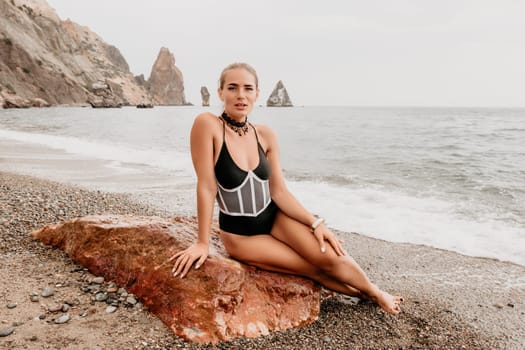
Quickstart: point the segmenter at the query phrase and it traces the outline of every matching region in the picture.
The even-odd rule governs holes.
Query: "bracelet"
[[[320,217],[318,218],[311,224],[311,229],[313,233],[317,227],[321,224],[325,222],[325,219]]]

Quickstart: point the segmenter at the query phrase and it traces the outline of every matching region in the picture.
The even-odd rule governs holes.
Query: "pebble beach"
[[[346,248],[375,282],[387,290],[404,296],[403,312],[398,316],[387,315],[373,304],[337,295],[323,301],[318,322],[306,327],[277,333],[254,339],[238,339],[234,341],[205,345],[191,344],[176,337],[132,295],[112,282],[98,278],[73,262],[62,252],[42,245],[29,237],[29,232],[44,225],[92,214],[125,214],[170,217],[179,214],[140,201],[130,195],[106,193],[12,173],[0,172],[0,308],[0,349],[23,349],[525,349],[525,266],[489,259],[472,257],[419,245],[392,243],[363,236],[356,233],[337,232]]]

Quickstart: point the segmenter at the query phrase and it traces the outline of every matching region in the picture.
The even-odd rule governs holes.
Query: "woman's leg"
[[[230,256],[238,260],[261,269],[303,276],[314,280],[329,289],[337,292],[352,296],[363,297],[359,291],[352,287],[336,280],[326,274],[317,267],[311,264],[284,243],[269,235],[242,236],[226,233],[221,233],[221,238],[226,249]]]
[[[326,244],[326,253],[321,253],[318,241],[314,237],[307,226],[287,216],[283,212],[278,212],[271,234],[275,238],[289,246],[310,264],[317,267],[333,279],[350,286],[365,294],[387,312],[396,314],[400,312],[399,304],[403,298],[397,296],[393,296],[381,290],[375,285],[371,283],[365,273],[355,261],[349,256],[338,256],[329,244]]]

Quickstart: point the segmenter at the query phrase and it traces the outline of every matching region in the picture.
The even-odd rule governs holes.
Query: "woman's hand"
[[[202,265],[206,259],[208,255],[209,245],[204,243],[195,243],[184,250],[177,253],[170,258],[170,260],[176,260],[172,269],[173,275],[175,277],[179,275],[181,279],[187,274],[193,264],[195,263],[195,269],[199,269]]]
[[[321,225],[317,226],[313,233],[319,243],[322,253],[325,253],[326,251],[325,241],[327,241],[333,248],[336,254],[339,256],[348,255],[343,248],[340,240],[338,240],[332,231],[327,228],[324,224],[319,224]]]

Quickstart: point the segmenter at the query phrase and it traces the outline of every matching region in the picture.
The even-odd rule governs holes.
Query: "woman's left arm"
[[[332,232],[322,223],[312,230],[312,224],[314,224],[318,218],[308,211],[303,206],[288,189],[286,185],[284,175],[280,163],[280,157],[278,141],[274,131],[268,126],[259,125],[258,127],[266,145],[266,155],[271,167],[271,173],[269,183],[271,196],[273,200],[282,212],[288,216],[302,223],[310,228],[320,244],[321,252],[326,252],[325,241],[330,244],[338,255],[346,255],[341,243]]]

